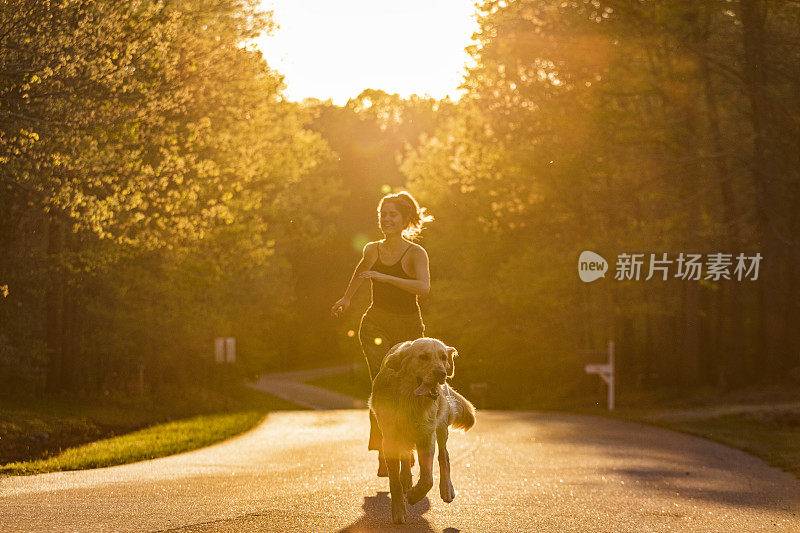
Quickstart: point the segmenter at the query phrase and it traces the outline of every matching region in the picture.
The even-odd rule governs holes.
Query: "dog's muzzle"
[[[414,391],[414,395],[419,396],[426,396],[435,399],[439,396],[439,393],[441,389],[441,385],[438,383],[434,383],[433,385],[423,382],[420,378],[416,378],[419,385]]]

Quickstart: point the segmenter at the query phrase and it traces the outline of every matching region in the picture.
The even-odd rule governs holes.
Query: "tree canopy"
[[[283,80],[249,42],[275,25],[255,0],[63,1],[8,0],[0,8],[0,247],[0,378],[10,389],[154,394],[179,384],[191,388],[212,379],[212,338],[233,335],[239,340],[241,374],[358,358],[358,348],[346,331],[358,328],[358,312],[337,323],[326,317],[367,241],[379,237],[375,208],[381,195],[407,187],[437,219],[422,235],[431,260],[432,292],[422,303],[427,333],[460,347],[458,383],[487,383],[490,406],[539,405],[591,398],[596,382],[582,373],[586,351],[616,340],[618,369],[624,387],[736,385],[782,377],[799,365],[800,339],[795,317],[800,313],[800,166],[797,158],[800,135],[800,5],[788,0],[486,0],[477,4],[478,24],[459,102],[397,95],[370,87],[341,107],[322,101],[289,102],[282,96]],[[679,277],[676,273],[690,254],[731,260],[729,276]],[[583,284],[576,274],[578,256],[589,249],[611,263],[605,279]],[[640,279],[615,279],[614,260],[636,253],[645,260]],[[737,279],[733,269],[738,254],[762,257],[758,279]],[[656,259],[671,266],[670,276],[648,276]]]

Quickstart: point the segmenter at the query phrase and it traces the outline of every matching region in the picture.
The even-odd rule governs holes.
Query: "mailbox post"
[[[614,404],[615,388],[615,364],[614,341],[608,341],[608,362],[605,364],[590,364],[585,366],[585,372],[588,374],[598,374],[608,386],[608,410],[613,411],[615,406]]]

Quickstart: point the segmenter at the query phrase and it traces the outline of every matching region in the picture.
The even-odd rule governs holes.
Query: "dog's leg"
[[[433,485],[433,459],[435,451],[435,441],[432,435],[425,441],[418,443],[417,447],[420,470],[420,476],[418,482],[408,493],[408,501],[412,505],[420,501],[429,491]]]
[[[381,449],[378,454],[378,462],[379,462],[377,474],[378,477],[388,477],[388,472],[386,464],[386,459],[383,450]]]
[[[408,492],[412,486],[412,476],[411,469],[413,458],[413,450],[412,452],[405,454],[401,457],[400,470],[400,477],[404,492]]]
[[[452,502],[455,496],[455,492],[451,482],[449,454],[446,446],[449,432],[447,426],[440,426],[437,430],[436,434],[438,447],[438,458],[440,473],[440,481],[439,485],[441,498],[444,502],[448,503]]]
[[[398,450],[384,447],[384,451],[386,455],[386,464],[388,469],[390,489],[392,519],[395,524],[405,524],[407,517],[406,502],[406,498],[400,475],[400,454]]]
[[[372,409],[369,410],[370,428],[370,433],[368,447],[369,450],[378,450],[378,463],[377,477],[388,477],[388,475],[382,443],[383,439],[377,420],[376,416]]]

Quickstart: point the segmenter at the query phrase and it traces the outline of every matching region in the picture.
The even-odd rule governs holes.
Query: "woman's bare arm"
[[[355,268],[347,287],[344,296],[335,303],[331,310],[333,316],[337,317],[349,307],[351,298],[355,294],[365,278],[361,277],[360,274],[370,269],[377,258],[377,247],[375,243],[368,243],[363,250],[361,259]]]

